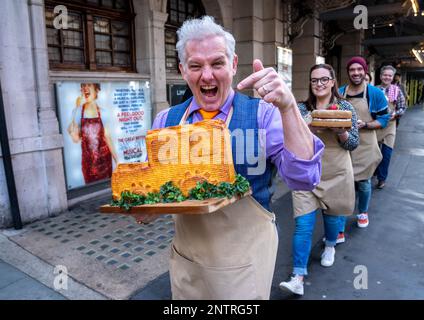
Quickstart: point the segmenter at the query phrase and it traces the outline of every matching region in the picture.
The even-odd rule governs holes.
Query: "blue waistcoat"
[[[232,154],[236,173],[241,175],[248,179],[252,188],[253,196],[265,209],[270,210],[270,201],[271,195],[270,190],[272,179],[272,164],[267,158],[265,172],[259,175],[248,175],[248,167],[254,168],[257,167],[257,163],[249,164],[247,160],[248,153],[246,147],[250,145],[246,143],[246,138],[249,133],[248,141],[254,142],[254,150],[253,155],[257,158],[259,149],[258,124],[257,114],[258,114],[259,99],[249,97],[239,93],[235,93],[233,104],[233,114],[229,125],[229,129],[232,133]],[[165,127],[174,126],[179,124],[186,110],[189,107],[192,97],[183,103],[172,107],[168,114]],[[244,153],[237,155],[237,153],[235,133],[243,133],[244,141],[244,148],[240,150]],[[241,164],[236,164],[236,159],[243,159]],[[190,115],[187,120],[191,124],[193,115]]]

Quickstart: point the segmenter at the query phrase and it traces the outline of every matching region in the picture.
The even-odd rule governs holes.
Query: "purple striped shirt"
[[[283,127],[281,115],[277,107],[260,99],[257,118],[258,120],[258,128],[266,130],[266,147],[265,149],[266,155],[277,168],[280,176],[290,189],[295,190],[312,190],[319,184],[321,173],[321,159],[324,148],[324,145],[318,137],[314,136],[314,156],[309,160],[300,159],[291,152],[285,148],[284,141]],[[229,112],[234,96],[234,92],[232,89],[226,101],[214,119],[220,119],[225,121]],[[170,107],[158,113],[152,125],[152,129],[164,128]],[[203,120],[201,115],[197,110],[201,108],[193,98],[189,111],[189,114],[193,113],[193,123]]]

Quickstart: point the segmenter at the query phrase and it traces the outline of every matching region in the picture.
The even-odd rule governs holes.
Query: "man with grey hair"
[[[405,97],[399,87],[392,83],[396,70],[393,66],[389,65],[381,67],[380,78],[382,82],[378,87],[383,91],[388,102],[389,108],[389,112],[391,115],[389,123],[386,128],[377,130],[377,135],[378,141],[381,145],[381,150],[383,157],[375,172],[378,180],[376,187],[378,189],[383,189],[388,175],[388,171],[391,157],[395,142],[396,132],[396,119],[398,119],[404,114],[406,107]]]
[[[182,76],[193,93],[193,97],[182,103],[160,112],[154,120],[153,129],[212,119],[225,121],[231,132],[237,131],[242,133],[245,140],[252,139],[253,143],[244,143],[238,146],[232,141],[232,159],[239,159],[241,154],[241,161],[234,161],[235,171],[248,179],[252,189],[252,196],[248,196],[211,214],[198,215],[174,214],[175,232],[171,250],[170,271],[172,299],[269,299],[277,252],[278,238],[274,215],[270,210],[270,190],[272,166],[276,166],[281,177],[294,190],[311,190],[320,182],[323,143],[311,133],[298,110],[294,96],[273,68],[264,68],[261,61],[256,58],[253,62],[253,73],[238,84],[237,90],[255,88],[261,99],[249,97],[233,90],[232,81],[237,69],[238,58],[235,53],[235,38],[215,22],[212,17],[206,16],[200,19],[187,20],[179,30],[177,48],[180,60],[179,66]],[[253,171],[258,164],[260,149],[265,149],[266,163],[262,172]],[[255,154],[256,164],[249,161],[249,154]],[[259,139],[261,131],[266,133],[266,140]]]
[[[402,82],[402,75],[398,72],[396,72],[394,77],[393,84],[399,87],[405,99],[405,105],[407,109],[408,105],[409,96],[406,89],[405,88],[404,84]],[[399,125],[400,120],[398,117],[396,120],[396,127],[400,126]]]

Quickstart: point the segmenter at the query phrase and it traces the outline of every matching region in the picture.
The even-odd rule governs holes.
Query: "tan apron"
[[[199,215],[174,215],[175,227],[175,234],[171,251],[170,268],[172,299],[200,299],[204,300],[211,299],[231,300],[242,299],[269,299],[277,254],[278,238],[274,214],[266,210],[252,197],[248,196],[214,213]],[[179,124],[185,123],[186,113]],[[231,113],[227,118],[227,126],[231,117]]]
[[[319,208],[324,209],[326,214],[342,216],[347,216],[352,214],[354,210],[355,202],[354,177],[350,153],[339,145],[336,134],[329,129],[322,129],[316,135],[324,142],[325,147],[322,159],[322,174],[320,183],[313,191],[293,191],[292,194],[294,213],[294,218],[309,213]]]
[[[393,120],[388,123],[387,127],[380,129],[376,130],[378,142],[386,145],[393,149],[394,148],[396,133],[396,122],[397,121]],[[389,109],[389,113],[392,114],[395,110],[395,106],[393,102],[388,102]]]
[[[350,152],[353,166],[354,176],[354,180],[357,181],[366,180],[372,177],[377,167],[382,160],[382,156],[377,139],[376,130],[360,129],[359,132],[359,139],[360,139],[358,147],[354,150]],[[348,98],[348,101],[352,104],[356,111],[358,119],[367,122],[374,121],[369,111],[368,102],[366,97],[367,95],[367,88],[366,84],[362,98]],[[344,95],[345,98],[348,91],[348,85],[347,85]]]

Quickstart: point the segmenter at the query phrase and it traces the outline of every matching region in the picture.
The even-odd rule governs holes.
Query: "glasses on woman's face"
[[[313,86],[319,85],[318,84],[319,81],[322,85],[324,85],[328,84],[329,81],[333,79],[334,78],[326,77],[322,77],[320,78],[311,78],[310,81]]]

